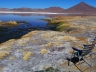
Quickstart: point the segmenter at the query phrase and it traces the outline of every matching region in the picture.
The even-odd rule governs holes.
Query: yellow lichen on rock
[[[47,51],[49,50],[43,49],[39,52],[42,54],[45,54],[49,52]]]
[[[0,59],[2,59],[10,54],[10,52],[4,51],[0,51]]]
[[[28,60],[31,58],[32,52],[28,51],[29,52],[23,52],[23,60],[27,61]]]

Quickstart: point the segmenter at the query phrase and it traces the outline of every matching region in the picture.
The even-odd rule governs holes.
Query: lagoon
[[[48,18],[49,18],[49,17],[42,15],[37,15],[23,14],[18,15],[16,14],[0,14],[0,19],[2,22],[13,21],[22,22],[26,22],[22,24],[18,24],[17,26],[11,27],[0,27],[0,43],[2,43],[10,39],[16,39],[21,37],[31,31],[37,29],[35,30],[42,29],[40,30],[44,29],[42,30],[46,29],[45,30],[49,27],[46,26],[47,22],[41,19]]]

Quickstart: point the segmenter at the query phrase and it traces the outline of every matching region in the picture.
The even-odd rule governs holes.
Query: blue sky
[[[0,8],[19,8],[23,7],[30,8],[46,8],[50,7],[57,6],[64,8],[64,9],[69,8],[72,6],[73,6],[81,2],[85,2],[90,5],[96,7],[96,0],[0,0]]]

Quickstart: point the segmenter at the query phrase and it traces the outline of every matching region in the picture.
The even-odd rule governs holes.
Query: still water
[[[11,21],[15,21],[19,22],[19,21],[23,22],[23,21],[27,23],[21,24],[17,25],[19,26],[11,27],[0,27],[0,43],[2,43],[10,39],[15,39],[19,38],[25,34],[26,34],[31,31],[35,29],[42,29],[40,30],[44,29],[42,30],[47,29],[49,28],[46,26],[47,22],[41,19],[48,18],[47,16],[41,15],[27,15],[29,16],[25,15],[27,16],[22,15],[24,16],[20,15],[10,14],[2,15],[1,13],[0,17],[0,20],[3,22]]]
[[[31,25],[29,26],[36,27],[45,27],[47,22],[46,22],[43,20],[40,19],[47,18],[46,16],[40,15],[36,15],[24,16],[18,15],[8,14],[6,15],[0,15],[0,20],[3,21],[24,21],[29,23]]]

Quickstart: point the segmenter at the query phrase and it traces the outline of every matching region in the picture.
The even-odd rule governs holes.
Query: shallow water
[[[0,20],[3,22],[10,21],[14,21],[21,22],[19,21],[23,22],[23,21],[27,23],[21,24],[17,25],[19,26],[11,27],[1,27],[0,30],[0,43],[4,42],[10,39],[15,39],[19,38],[25,34],[35,29],[42,29],[40,30],[44,29],[42,30],[49,28],[46,26],[47,22],[41,19],[47,18],[49,18],[43,15],[31,15],[27,16],[17,15],[11,14],[7,14],[5,15],[0,15]]]
[[[46,16],[42,15],[31,15],[27,16],[17,15],[12,14],[8,14],[6,15],[0,15],[0,20],[3,21],[24,21],[29,23],[31,25],[29,26],[36,27],[45,27],[47,22],[46,22],[43,20],[40,19],[47,18]]]

